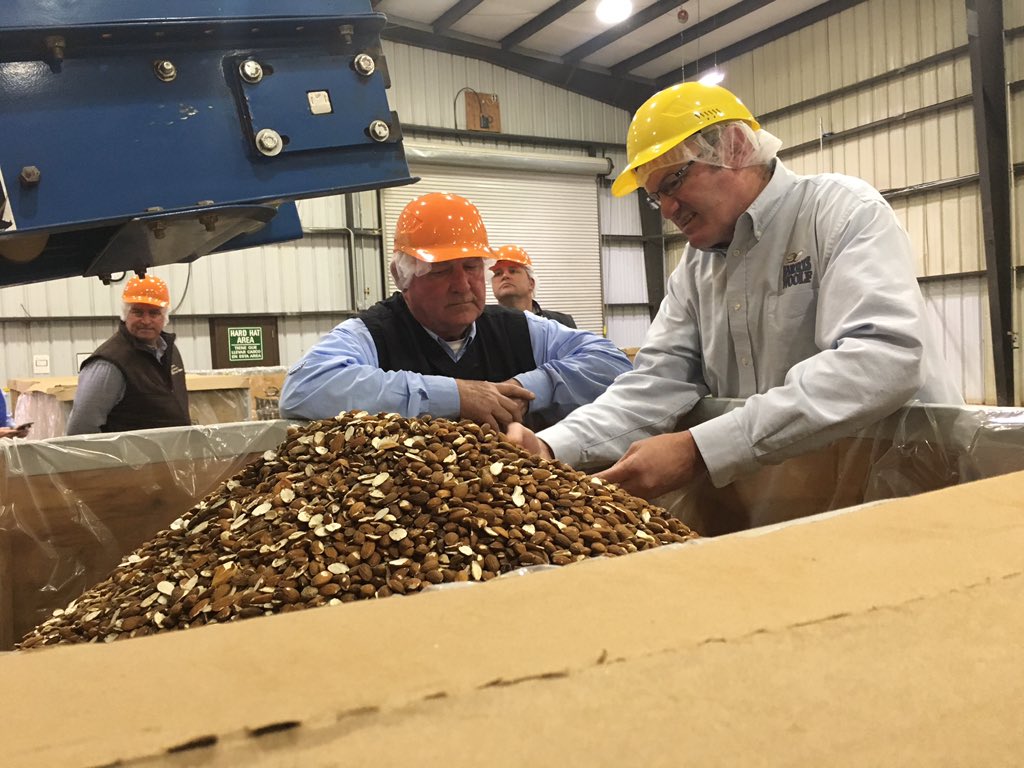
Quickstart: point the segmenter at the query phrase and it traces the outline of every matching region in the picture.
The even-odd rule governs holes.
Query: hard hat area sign
[[[229,362],[255,361],[264,361],[263,328],[259,327],[228,327],[228,356]]]

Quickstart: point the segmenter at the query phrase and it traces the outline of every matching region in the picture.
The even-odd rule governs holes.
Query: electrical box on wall
[[[210,319],[211,356],[214,369],[276,366],[280,364],[277,319],[273,317],[233,316],[219,316]]]
[[[473,91],[465,91],[466,125],[469,130],[493,132],[501,132],[500,107],[497,94],[478,93]]]

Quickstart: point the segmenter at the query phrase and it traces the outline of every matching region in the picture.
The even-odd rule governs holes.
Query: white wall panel
[[[431,51],[385,40],[383,46],[393,84],[388,99],[404,124],[465,129],[465,104],[460,88],[469,87],[478,92],[496,94],[499,99],[502,133],[595,141],[619,144],[623,142],[630,117],[625,111],[488,63],[440,52]]]
[[[631,304],[643,304],[645,313],[647,312],[648,290],[644,260],[643,246],[639,243],[605,245],[603,249],[603,282],[606,305]]]
[[[948,368],[959,383],[965,400],[969,403],[981,404],[995,402],[995,393],[988,391],[991,379],[992,359],[987,307],[987,292],[983,278],[942,281],[926,283],[922,287]]]
[[[651,323],[649,312],[646,306],[608,306],[607,311],[607,337],[621,349],[637,348],[641,347]]]
[[[599,190],[600,218],[602,234],[637,236],[642,235],[638,198],[634,193],[624,197],[615,197],[611,194],[610,185],[602,184]]]

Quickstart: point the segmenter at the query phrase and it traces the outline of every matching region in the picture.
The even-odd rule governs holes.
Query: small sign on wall
[[[261,365],[264,361],[263,329],[259,327],[249,326],[245,327],[228,327],[228,361],[233,363],[238,362],[250,362]]]
[[[279,366],[280,362],[277,325],[277,317],[243,316],[218,316],[210,319],[211,355],[214,369],[230,368]]]
[[[50,365],[50,358],[48,354],[35,354],[33,357],[33,374],[50,374],[51,370]]]

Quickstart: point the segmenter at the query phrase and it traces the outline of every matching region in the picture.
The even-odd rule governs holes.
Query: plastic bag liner
[[[787,459],[779,464],[765,466],[719,490],[705,476],[681,490],[654,500],[703,536],[712,536],[750,529],[869,502],[919,494],[965,482],[1024,469],[1024,410],[975,406],[919,405],[909,406],[854,434],[811,452]],[[683,419],[681,429],[712,419],[743,405],[743,400],[705,398]]]
[[[109,574],[127,554],[161,530],[260,453],[283,442],[289,421],[275,420],[196,427],[184,427],[56,438],[43,441],[0,439],[0,650],[9,648],[26,632]]]
[[[273,420],[59,438],[42,441],[0,439],[0,649],[8,649],[30,629],[113,571],[122,557],[159,532],[253,458],[284,441],[289,421]],[[851,437],[775,466],[767,466],[721,490],[706,482],[696,482],[670,498],[657,500],[703,536],[749,529],[876,500],[915,494],[1024,468],[1024,411],[1012,409],[912,405]],[[705,399],[690,413],[684,426],[712,418],[743,404],[739,400]]]

